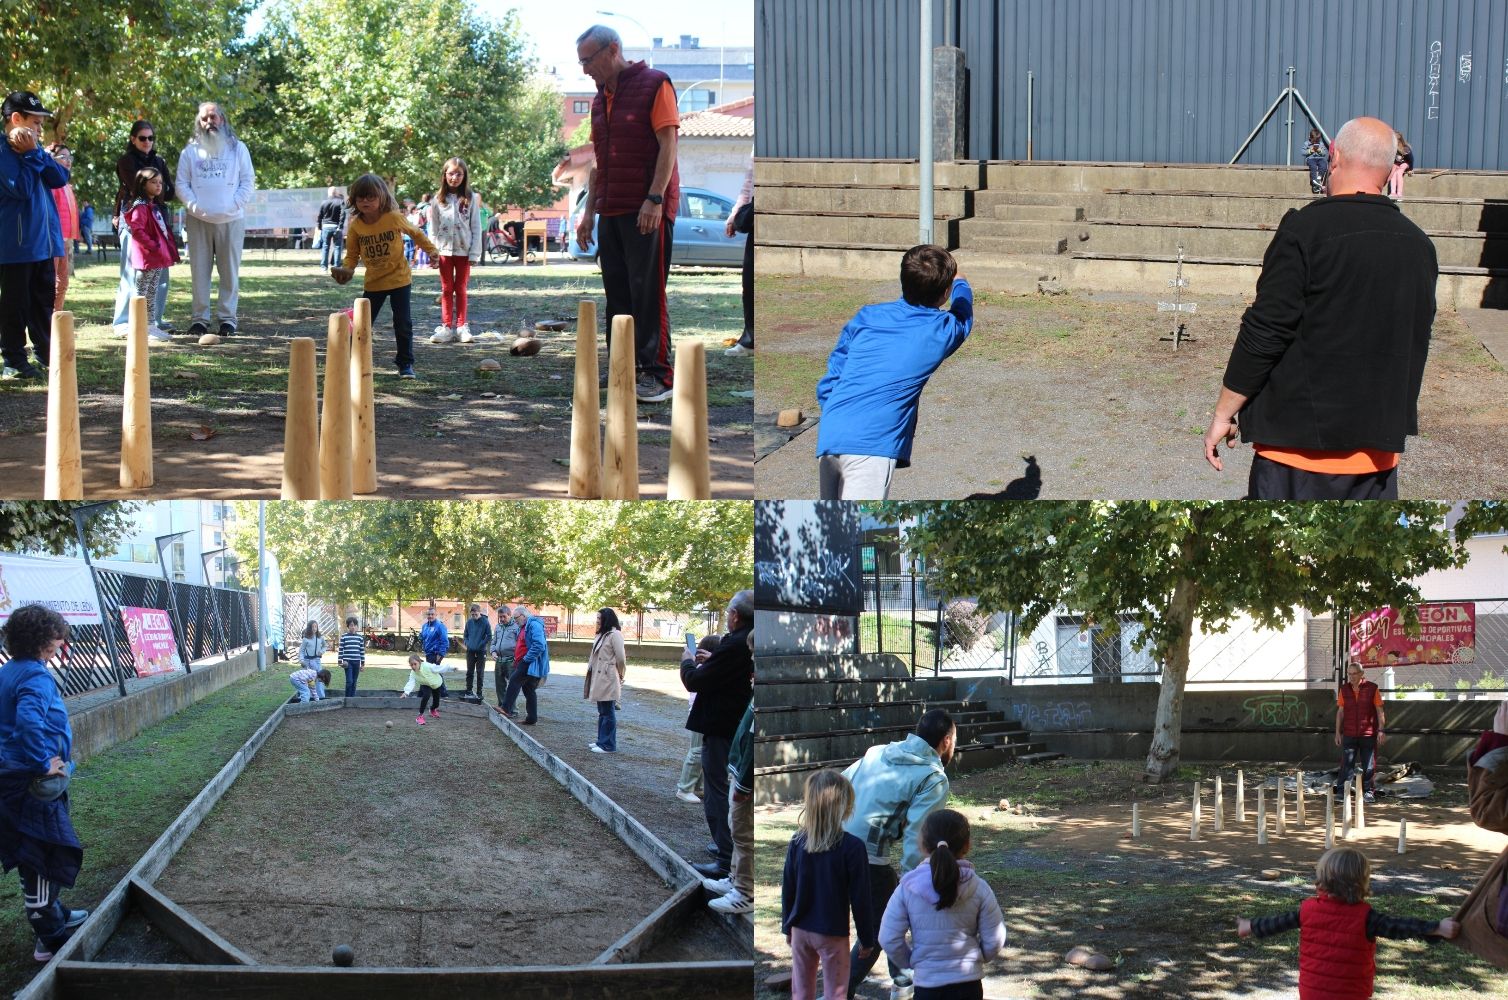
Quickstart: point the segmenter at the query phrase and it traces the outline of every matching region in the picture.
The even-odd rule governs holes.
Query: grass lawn
[[[503,344],[431,345],[427,339],[439,321],[437,270],[420,269],[414,275],[413,304],[417,382],[397,379],[391,311],[376,316],[373,335],[380,494],[411,496],[564,496],[569,455],[577,309],[582,298],[598,301],[599,328],[606,326],[600,272],[589,264],[490,265],[471,272],[468,318],[473,332],[498,331]],[[187,266],[173,268],[166,317],[180,330],[171,343],[151,346],[154,437],[159,492],[275,496],[280,485],[289,338],[314,337],[322,356],[328,317],[360,296],[359,279],[339,287],[319,269],[317,251],[281,251],[275,256],[251,249],[242,256],[238,334],[216,348],[200,347],[188,337],[191,288]],[[673,270],[667,291],[674,344],[698,341],[706,345],[709,431],[714,494],[752,496],[752,365],[748,357],[727,357],[722,348],[743,329],[738,270],[681,268]],[[115,494],[125,347],[110,328],[119,265],[80,258],[65,306],[75,314],[86,495]],[[40,495],[46,390],[44,386],[0,382],[0,466],[17,496]],[[648,497],[661,490],[668,465],[670,403],[639,406],[641,488]],[[536,358],[510,358],[506,349],[518,332],[548,318],[568,321],[565,332],[541,335],[544,347]],[[481,372],[476,365],[489,357],[503,365],[500,372]],[[197,442],[189,436],[200,427],[214,432],[212,439]]]

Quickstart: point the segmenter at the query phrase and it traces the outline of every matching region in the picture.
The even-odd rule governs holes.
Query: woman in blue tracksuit
[[[82,862],[82,848],[69,817],[67,785],[74,768],[71,758],[72,737],[67,710],[57,683],[45,665],[67,641],[68,627],[62,616],[42,605],[27,605],[11,615],[5,629],[6,648],[11,658],[0,671],[0,863],[6,871],[19,869],[27,919],[35,938],[34,959],[46,963],[88,916],[88,911],[67,909],[59,898],[60,888],[73,886]]]

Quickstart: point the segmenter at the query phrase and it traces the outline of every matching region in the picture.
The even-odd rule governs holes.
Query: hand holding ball
[[[331,276],[338,284],[343,285],[350,281],[354,273],[352,269],[341,267],[332,267],[330,271]]]

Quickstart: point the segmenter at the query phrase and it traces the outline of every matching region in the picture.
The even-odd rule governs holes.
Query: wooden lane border
[[[318,997],[322,1000],[402,1000],[419,997],[453,1000],[561,1000],[663,1000],[668,997],[694,997],[709,1000],[748,1000],[754,984],[750,962],[662,963],[658,964],[436,969],[157,965],[72,962],[61,963],[57,977],[69,1000],[118,1000],[122,997],[150,997],[154,1000],[265,1000],[269,997]]]
[[[549,752],[518,725],[489,710],[492,723],[549,772],[575,797],[605,824],[658,874],[672,885],[687,886],[700,890],[702,877],[688,862],[673,851],[611,798],[562,760]],[[737,916],[718,913],[709,909],[707,913],[725,933],[729,940],[752,957],[753,947],[752,921],[747,915]],[[662,906],[660,915],[665,919],[683,915],[680,911]]]
[[[149,884],[132,878],[128,890],[132,903],[138,907],[153,926],[195,960],[206,965],[233,964],[251,966],[257,962]]]
[[[57,996],[57,972],[60,964],[86,962],[101,950],[115,932],[125,914],[133,880],[150,884],[161,874],[179,849],[284,719],[287,705],[280,705],[179,815],[105,898],[84,923],[28,986],[15,994],[15,1000],[54,1000]]]
[[[357,1000],[418,992],[459,1000],[495,997],[503,988],[522,997],[622,1000],[681,995],[745,1000],[753,980],[751,921],[714,913],[731,942],[752,954],[748,961],[628,964],[639,955],[667,937],[701,906],[700,878],[692,867],[599,789],[513,724],[487,709],[463,704],[450,707],[469,717],[484,716],[546,770],[656,872],[680,890],[587,966],[462,969],[335,969],[254,965],[253,960],[151,887],[173,857],[286,717],[352,707],[393,710],[408,706],[396,698],[346,699],[330,697],[319,703],[279,705],[93,911],[87,921],[25,988],[14,995],[17,1000],[57,1000],[65,986],[68,998],[150,995],[154,1000],[259,997],[316,988],[324,1000]],[[132,902],[156,921],[168,917],[160,929],[196,957],[203,948],[224,950],[227,958],[247,965],[164,965],[89,961],[111,939]],[[357,983],[349,993],[330,989],[333,983]]]

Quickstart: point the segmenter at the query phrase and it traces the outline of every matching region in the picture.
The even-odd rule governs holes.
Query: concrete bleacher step
[[[918,220],[914,215],[898,214],[864,214],[846,215],[803,211],[767,212],[759,212],[760,242],[776,244],[811,243],[915,245],[918,234]],[[934,241],[940,245],[957,246],[958,219],[938,216],[934,221]]]
[[[1176,254],[1177,245],[1183,245],[1186,256],[1215,257],[1260,260],[1271,242],[1277,224],[1198,223],[1193,224],[1171,219],[1116,220],[1091,218],[1087,223],[1091,237],[1080,249],[1102,254]],[[1508,263],[1508,233],[1436,233],[1429,233],[1441,266],[1478,267]]]
[[[988,215],[1005,206],[1058,206],[1069,203],[1083,194],[1066,193],[1054,190],[1036,191],[1005,189],[983,189],[974,193],[974,206],[976,215]]]
[[[1052,256],[1066,253],[1069,245],[1068,237],[1061,237],[1056,239],[1026,238],[973,237],[959,244],[959,249],[983,253],[1034,256]]]
[[[911,679],[910,671],[905,662],[893,654],[877,653],[836,655],[780,655],[759,657],[756,666],[756,683],[772,683],[781,681]]]
[[[886,185],[916,187],[920,182],[920,166],[917,160],[843,160],[760,158],[755,163],[755,185],[845,184]],[[978,160],[934,164],[933,185],[971,189],[983,186],[984,166]]]
[[[756,183],[755,197],[760,213],[802,211],[859,214],[899,214],[915,216],[920,206],[919,189],[915,186],[815,184],[793,185]],[[942,217],[964,217],[972,213],[972,191],[965,188],[938,187],[934,191],[934,213]]]
[[[960,237],[966,243],[981,239],[1034,239],[1050,242],[1062,238],[1072,238],[1085,227],[1081,224],[1056,220],[1003,220],[995,218],[972,218],[960,222]]]
[[[1085,210],[1077,205],[1056,203],[1050,204],[1020,204],[1007,203],[994,206],[990,218],[1003,221],[1034,221],[1068,223],[1084,220]]]

